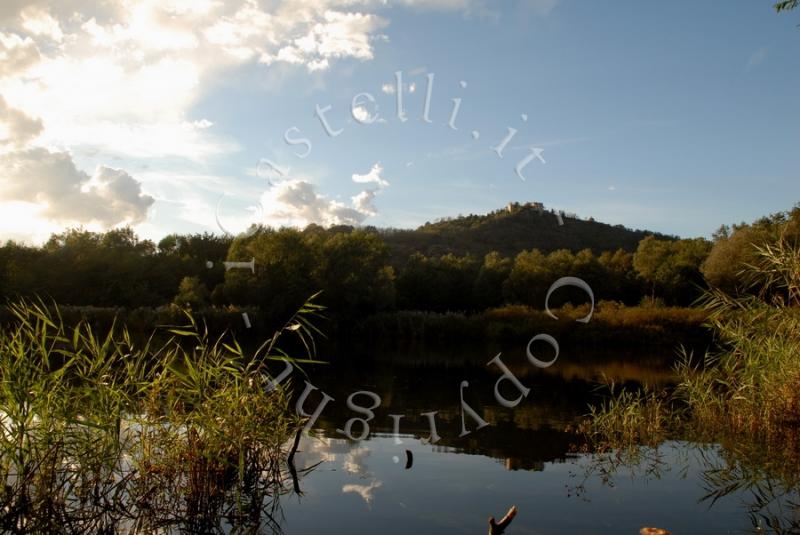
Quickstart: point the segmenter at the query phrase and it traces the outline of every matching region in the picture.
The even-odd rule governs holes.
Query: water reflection
[[[508,365],[532,392],[513,410],[499,405],[492,394],[498,374],[485,367],[463,364],[412,366],[390,358],[305,368],[310,382],[334,398],[320,415],[313,436],[298,435],[276,449],[227,450],[229,459],[202,456],[201,437],[186,432],[161,434],[140,425],[120,424],[104,433],[72,423],[42,458],[53,460],[53,470],[39,472],[51,478],[16,487],[31,493],[10,495],[14,482],[7,478],[0,511],[0,529],[17,532],[230,533],[432,534],[488,532],[488,517],[500,518],[513,505],[520,510],[506,534],[636,534],[642,526],[660,526],[674,533],[800,533],[799,477],[800,437],[795,432],[774,443],[695,435],[649,447],[593,452],[570,430],[598,397],[594,381],[606,372],[618,382],[669,381],[660,359],[615,360],[605,367],[602,359],[562,363],[547,370],[534,370],[508,359]],[[339,431],[355,414],[344,402],[355,390],[370,390],[382,397],[366,441],[349,440]],[[490,425],[462,438],[459,385],[465,379],[471,384],[464,398]],[[153,451],[137,453],[136,444],[151,444],[157,449],[176,452],[153,464]],[[55,488],[64,501],[32,500],[42,488]],[[429,411],[436,411],[438,442],[430,444]],[[402,415],[399,434],[395,436],[392,415]],[[227,444],[235,439],[233,431],[220,438]]]
[[[514,504],[520,512],[506,533],[581,533],[636,534],[642,526],[658,525],[674,533],[798,533],[797,487],[764,472],[743,469],[742,458],[720,444],[672,440],[654,448],[639,448],[634,452],[578,453],[584,444],[567,428],[585,414],[587,403],[598,400],[594,382],[581,378],[574,367],[564,367],[566,373],[515,370],[532,393],[516,409],[503,408],[491,395],[498,375],[480,367],[412,367],[374,362],[308,370],[311,381],[337,400],[328,405],[317,423],[316,436],[302,439],[296,458],[299,468],[321,463],[302,483],[304,498],[285,501],[286,533],[317,533],[324,527],[329,533],[486,533],[488,516],[500,516]],[[355,415],[343,402],[351,392],[363,389],[379,393],[383,402],[370,424],[372,433],[367,441],[352,441],[336,430]],[[462,379],[470,382],[468,401],[491,425],[460,439],[459,384]],[[659,376],[668,381],[668,371],[648,369],[640,363],[616,364],[610,370],[621,383]],[[442,439],[434,445],[425,443],[430,434],[429,422],[422,414],[436,409],[437,430]],[[394,437],[390,414],[403,414],[400,437]],[[413,468],[404,469],[405,449],[414,456]],[[602,366],[596,364],[591,380],[602,373]]]

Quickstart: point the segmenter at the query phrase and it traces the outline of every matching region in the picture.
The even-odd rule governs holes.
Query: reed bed
[[[690,351],[682,351],[675,364],[679,380],[676,388],[646,395],[625,390],[613,392],[609,399],[600,406],[592,409],[584,428],[592,434],[609,438],[644,437],[639,431],[662,430],[663,408],[668,407],[672,419],[680,420],[684,428],[700,429],[704,432],[746,433],[769,441],[800,425],[800,245],[781,237],[774,242],[755,247],[757,261],[743,268],[741,275],[749,290],[741,295],[729,295],[717,289],[708,290],[701,302],[708,315],[708,325],[716,337],[717,349],[696,360]]]
[[[126,532],[177,531],[224,533],[268,529],[279,531],[279,497],[285,490],[287,448],[301,423],[288,408],[288,392],[271,384],[270,361],[289,358],[277,345],[281,336],[297,336],[313,354],[313,319],[321,309],[310,301],[252,355],[246,355],[236,341],[227,335],[211,339],[206,328],[187,312],[185,325],[166,327],[167,341],[155,345],[153,336],[141,345],[133,342],[125,326],[114,325],[101,336],[85,320],[68,327],[55,309],[40,302],[20,301],[6,307],[14,320],[0,332],[0,472],[0,530],[29,533]]]

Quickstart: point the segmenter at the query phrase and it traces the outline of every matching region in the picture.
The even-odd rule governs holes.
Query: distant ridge
[[[640,241],[648,235],[654,235],[660,239],[678,239],[674,237],[650,231],[629,229],[621,225],[612,225],[596,221],[592,218],[582,219],[574,214],[564,214],[545,207],[541,202],[509,203],[506,208],[497,210],[485,215],[467,215],[425,224],[413,230],[383,230],[383,238],[389,247],[393,259],[405,259],[415,251],[430,256],[439,256],[450,253],[461,255],[471,254],[481,258],[493,250],[511,258],[523,250],[538,249],[543,252],[566,249],[576,252],[587,248],[596,253],[621,249],[631,252],[635,251]]]

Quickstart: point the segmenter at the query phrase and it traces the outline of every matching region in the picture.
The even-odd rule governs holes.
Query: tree
[[[170,255],[177,254],[179,247],[179,243],[180,237],[176,234],[170,234],[161,239],[158,243],[157,247],[160,253]]]
[[[633,259],[633,264],[637,274],[650,285],[651,297],[655,297],[657,293],[670,303],[689,305],[699,294],[695,287],[702,283],[700,268],[710,252],[710,243],[701,238],[672,241],[659,240],[651,235],[640,242]]]
[[[180,306],[186,306],[197,309],[207,305],[208,301],[208,290],[198,277],[184,277],[180,283],[177,294],[174,299],[174,303]]]
[[[446,254],[440,257],[427,257],[420,253],[413,253],[397,278],[398,306],[405,309],[443,311],[454,310],[465,311],[474,309],[473,290],[480,266],[479,262],[472,255],[460,256]]]
[[[791,243],[800,242],[800,205],[796,205],[793,209],[787,212],[779,212],[759,219],[751,224],[741,224],[730,227],[725,226],[715,233],[713,246],[708,257],[702,265],[702,273],[710,285],[731,294],[740,294],[747,291],[748,282],[741,276],[742,272],[757,261],[756,246],[761,246],[767,243],[776,243],[782,235]]]
[[[395,299],[394,272],[388,264],[388,249],[376,234],[356,230],[347,233],[341,232],[322,240],[317,247],[320,249],[318,266],[313,273],[314,278],[324,291],[320,298],[320,303],[326,306],[330,315],[349,319],[392,307]]]
[[[546,256],[537,249],[523,251],[516,256],[513,266],[508,278],[504,284],[504,293],[508,301],[525,304],[532,306],[542,306],[546,292],[546,285],[550,284],[551,274]]]
[[[474,307],[478,310],[484,310],[488,308],[502,305],[504,301],[503,290],[503,284],[510,274],[513,266],[513,261],[509,258],[502,256],[498,251],[492,251],[485,256],[483,264],[480,269],[475,281],[474,298]]]
[[[640,301],[643,291],[642,281],[638,276],[633,266],[633,254],[623,250],[619,249],[615,251],[606,251],[600,254],[598,261],[602,271],[602,282],[598,286],[597,294],[603,299],[612,299],[631,305]]]
[[[227,260],[232,261],[255,261],[255,274],[246,269],[232,269],[225,272],[225,298],[232,303],[260,306],[268,318],[275,320],[291,316],[309,297],[322,289],[314,279],[313,273],[320,260],[317,252],[299,230],[285,228],[278,230],[260,228],[253,235],[235,238],[229,250]]]

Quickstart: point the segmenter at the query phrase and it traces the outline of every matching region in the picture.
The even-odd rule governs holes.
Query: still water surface
[[[309,470],[299,481],[302,494],[282,497],[285,533],[404,534],[486,533],[488,516],[502,517],[511,505],[517,505],[519,512],[506,534],[637,534],[642,526],[657,526],[674,534],[771,533],[797,533],[799,517],[797,493],[784,494],[776,482],[757,478],[742,485],[742,476],[721,446],[673,440],[628,461],[576,453],[576,436],[564,430],[587,412],[587,403],[598,400],[597,381],[604,373],[620,382],[668,383],[670,374],[662,359],[627,358],[563,360],[547,370],[533,370],[523,358],[502,357],[531,393],[514,409],[503,408],[492,397],[499,371],[462,363],[427,365],[402,357],[307,368],[309,381],[336,399],[326,407],[316,426],[315,437],[303,437],[295,461],[298,470]],[[338,432],[349,418],[358,416],[344,405],[348,395],[358,390],[374,391],[382,400],[367,440],[353,442]],[[469,380],[464,399],[491,424],[460,439],[459,383]],[[427,419],[419,414],[437,409],[437,430],[442,439],[434,446],[423,442],[430,433]],[[762,508],[753,506],[754,496],[768,486],[777,497]],[[397,444],[389,414],[404,414],[400,427],[402,444]],[[310,413],[320,399],[317,391],[307,402]],[[511,400],[518,395],[514,388],[500,390]],[[725,495],[716,501],[708,494],[716,492]],[[475,423],[467,417],[467,429],[475,429]],[[770,529],[769,522],[780,522],[780,528]],[[408,469],[406,449],[414,462]]]

